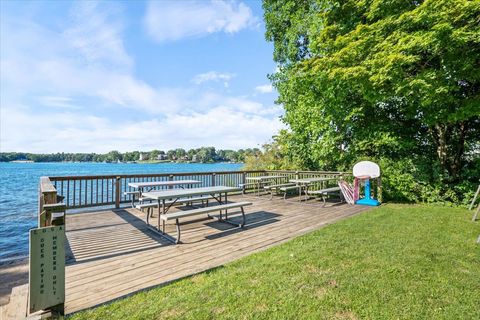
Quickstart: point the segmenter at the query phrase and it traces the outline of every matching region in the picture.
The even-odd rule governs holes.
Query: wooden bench
[[[294,183],[284,183],[280,184],[270,185],[264,186],[264,188],[265,190],[270,191],[271,197],[270,195],[270,199],[272,199],[274,194],[275,191],[276,193],[279,189],[280,191],[282,187],[287,187],[296,186],[296,184]]]
[[[343,201],[342,196],[340,191],[341,191],[340,187],[329,187],[331,188],[327,188],[318,190],[308,191],[308,194],[311,195],[320,195],[322,198],[324,207],[326,204],[326,198],[329,194],[334,193],[338,193],[340,196],[341,201]]]
[[[219,221],[227,223],[243,228],[245,224],[245,218],[244,207],[247,206],[252,205],[252,202],[238,202],[234,203],[231,203],[189,210],[176,212],[172,213],[162,214],[160,217],[163,223],[163,228],[162,232],[165,236],[165,222],[172,220],[175,220],[176,229],[177,237],[175,238],[168,236],[169,240],[177,244],[180,242],[180,235],[181,237],[179,219],[187,217],[215,212],[219,212]],[[227,209],[233,209],[235,208],[240,208],[242,216],[242,221],[239,225],[228,220],[228,216]],[[222,210],[225,210],[225,219],[222,218]],[[208,217],[213,218],[209,214]]]

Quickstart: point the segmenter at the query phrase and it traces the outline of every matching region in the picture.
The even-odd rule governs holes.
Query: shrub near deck
[[[480,231],[480,223],[470,222],[471,213],[462,209],[399,205],[387,205],[329,226],[276,247],[239,260],[220,268],[181,280],[166,286],[143,292],[101,307],[73,315],[73,319],[143,319],[178,318],[198,319],[215,318],[244,319],[274,318],[279,319],[312,319],[327,318],[350,319],[362,318],[379,319],[405,318],[444,319],[480,319],[479,293],[480,289],[480,245],[476,245],[475,241]]]

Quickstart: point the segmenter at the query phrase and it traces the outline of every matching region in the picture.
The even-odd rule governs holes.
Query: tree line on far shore
[[[104,154],[94,153],[63,153],[40,154],[17,152],[6,152],[0,153],[0,162],[20,161],[47,162],[136,162],[149,161],[153,162],[160,161],[169,161],[192,162],[206,163],[227,161],[232,162],[244,162],[246,157],[259,155],[260,151],[258,148],[251,148],[235,150],[217,150],[213,147],[202,147],[200,148],[187,150],[180,148],[166,151],[158,150],[154,150],[145,152],[139,151],[126,152],[112,151]]]

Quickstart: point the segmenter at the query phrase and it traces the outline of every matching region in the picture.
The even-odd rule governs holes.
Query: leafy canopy
[[[323,0],[308,1],[294,0],[265,0],[263,5],[265,13],[266,38],[274,43],[274,60],[279,64],[279,71],[270,77],[279,92],[278,102],[285,107],[284,121],[291,129],[280,134],[278,140],[282,145],[286,156],[297,166],[307,169],[348,169],[357,160],[363,158],[398,160],[406,159],[430,169],[428,173],[433,180],[435,172],[453,181],[458,180],[463,172],[478,159],[480,130],[480,0],[442,0],[418,1],[396,0]]]

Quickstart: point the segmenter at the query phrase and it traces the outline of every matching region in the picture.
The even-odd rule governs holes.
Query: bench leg
[[[180,237],[181,235],[180,230],[180,226],[179,221],[177,218],[175,221],[176,226],[177,238],[176,236],[175,242],[176,244],[180,243]]]
[[[147,226],[149,224],[150,210],[150,208],[147,208],[146,220]]]
[[[244,227],[246,222],[246,218],[245,214],[244,209],[245,208],[241,207],[240,208],[242,216],[242,221],[240,224],[233,222],[228,219],[222,219],[218,218],[216,219],[220,222],[226,223],[237,227],[243,228]],[[208,215],[209,218],[213,218],[215,217],[211,217],[213,216]]]
[[[241,206],[242,220],[242,224],[240,226],[242,229],[245,225],[246,220],[245,215],[244,208],[242,207]]]

